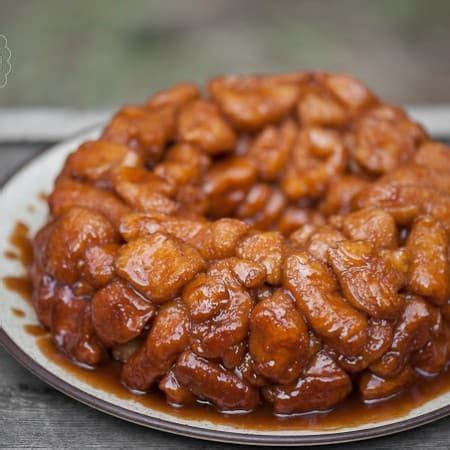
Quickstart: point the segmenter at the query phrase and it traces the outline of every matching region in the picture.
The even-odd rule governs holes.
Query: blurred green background
[[[0,33],[6,35],[12,52],[12,70],[6,87],[0,90],[0,106],[49,106],[94,107],[115,106],[126,101],[140,101],[153,91],[181,80],[194,80],[201,82],[214,75],[226,72],[284,71],[300,68],[317,68],[350,72],[359,76],[388,101],[402,103],[450,102],[450,0],[365,0],[316,1],[222,0],[104,1],[82,0],[75,1],[45,0],[38,1],[0,0]]]

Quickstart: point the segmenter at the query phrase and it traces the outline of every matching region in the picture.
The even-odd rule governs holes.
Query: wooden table
[[[0,347],[0,448],[7,448],[137,448],[172,449],[188,448],[223,449],[235,446],[196,440],[147,429],[106,415],[69,398],[50,387],[32,375],[23,368]],[[0,180],[23,162],[44,150],[53,142],[64,138],[78,129],[94,124],[108,116],[108,111],[68,111],[42,110],[28,111],[0,109]],[[406,432],[373,440],[333,446],[328,448],[335,449],[441,449],[450,449],[450,416],[434,423]],[[415,117],[425,123],[428,129],[441,138],[450,138],[450,107],[418,107],[412,109]]]

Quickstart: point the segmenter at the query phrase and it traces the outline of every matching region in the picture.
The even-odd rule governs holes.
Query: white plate
[[[335,430],[315,431],[305,429],[281,430],[260,430],[239,428],[210,422],[205,420],[185,419],[146,407],[138,402],[121,398],[87,384],[57,364],[46,358],[37,346],[35,338],[27,333],[23,327],[24,323],[37,323],[34,311],[19,295],[7,289],[4,284],[0,282],[0,316],[1,320],[0,341],[7,350],[22,364],[50,385],[72,397],[95,408],[118,417],[146,426],[188,436],[225,442],[267,445],[306,445],[345,442],[376,437],[401,431],[427,423],[450,414],[450,391],[410,411],[407,415],[391,420]],[[3,257],[5,251],[10,250],[9,237],[17,221],[20,220],[29,226],[32,233],[36,232],[46,220],[47,206],[45,202],[38,199],[42,192],[50,193],[55,178],[59,172],[67,155],[83,141],[96,138],[100,131],[100,127],[83,133],[52,148],[30,162],[7,181],[0,193],[0,209],[2,216],[0,235],[0,277],[11,275],[16,276],[24,271],[19,262]],[[16,317],[12,312],[12,308],[19,308],[25,312],[25,318]],[[35,208],[28,208],[31,203]]]

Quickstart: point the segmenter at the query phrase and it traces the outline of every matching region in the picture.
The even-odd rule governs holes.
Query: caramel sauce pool
[[[7,276],[3,278],[3,283],[9,290],[14,292],[20,295],[27,302],[31,303],[32,287],[31,281],[29,279],[26,275],[21,276]]]
[[[21,318],[25,317],[25,312],[23,310],[16,308],[11,308],[11,310],[14,315],[15,316]]]
[[[33,260],[33,255],[32,244],[29,235],[29,227],[20,221],[16,223],[16,224],[9,239],[10,244],[11,244],[17,252],[7,251],[5,254],[6,257],[10,259],[17,259],[21,262],[24,267],[29,267]]]
[[[18,260],[27,272],[33,260],[33,254],[32,243],[29,234],[29,230],[28,226],[18,220],[10,236],[9,241],[14,250],[7,250],[3,255],[8,259]],[[32,285],[27,274],[24,275],[10,276],[3,277],[3,284],[10,290],[20,295],[26,301],[30,302],[32,291]]]
[[[37,336],[37,345],[44,356],[81,381],[95,388],[109,393],[125,400],[129,400],[139,403],[144,406],[183,419],[207,420],[216,424],[226,425],[241,428],[265,430],[293,430],[297,429],[322,430],[333,430],[383,421],[402,417],[411,410],[440,395],[450,391],[450,374],[449,370],[432,379],[421,379],[410,389],[389,400],[368,404],[362,403],[355,392],[332,411],[287,417],[275,417],[268,405],[262,406],[256,411],[248,415],[237,415],[220,413],[208,405],[198,404],[177,408],[168,405],[162,393],[154,392],[144,395],[136,395],[125,388],[119,381],[120,363],[110,360],[92,371],[75,365],[56,349],[49,334],[42,327],[30,328],[25,326],[27,332],[33,336]]]
[[[450,369],[436,377],[429,379],[419,379],[414,386],[392,399],[369,404],[362,403],[355,392],[347,399],[331,411],[286,417],[277,417],[273,415],[269,406],[262,406],[256,411],[248,415],[222,414],[207,405],[199,404],[177,408],[168,405],[162,393],[156,391],[145,395],[136,395],[125,388],[119,381],[120,363],[110,360],[94,370],[85,369],[74,364],[56,349],[48,332],[37,324],[25,324],[24,328],[25,332],[36,339],[37,346],[45,357],[81,381],[95,388],[109,393],[125,400],[130,400],[141,404],[146,407],[184,419],[207,420],[214,423],[240,428],[266,430],[294,430],[298,429],[321,430],[335,430],[341,428],[358,426],[402,417],[411,410],[445,393],[450,391]],[[28,237],[28,229],[22,224],[17,224],[10,241],[17,249],[17,253],[11,252],[27,267],[31,262],[32,255],[30,241]],[[30,281],[26,275],[16,277],[5,277],[3,280],[7,288],[21,295],[26,301],[30,301],[32,290]],[[14,307],[11,312],[18,317],[24,317],[24,312]]]

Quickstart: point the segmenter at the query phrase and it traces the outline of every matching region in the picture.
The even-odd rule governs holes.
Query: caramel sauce
[[[3,282],[7,289],[18,294],[27,302],[31,302],[32,289],[32,285],[31,281],[27,275],[20,276],[7,276],[3,278]]]
[[[10,250],[8,250],[4,252],[4,256],[8,259],[13,260],[17,260],[19,258],[17,254],[14,252]]]
[[[23,326],[23,327],[26,333],[32,336],[36,337],[40,337],[44,336],[48,334],[48,331],[41,326],[36,324],[27,324]]]
[[[155,391],[145,395],[136,395],[125,388],[119,381],[120,363],[110,360],[94,370],[85,369],[74,364],[56,349],[50,336],[46,336],[37,339],[37,344],[44,356],[84,383],[123,399],[139,403],[146,407],[184,419],[206,420],[214,423],[241,428],[265,430],[293,430],[298,429],[321,430],[333,430],[345,427],[350,427],[392,419],[398,418],[406,414],[412,409],[450,390],[450,372],[449,370],[432,379],[421,379],[410,389],[402,393],[393,399],[367,404],[362,403],[356,392],[332,411],[287,417],[277,417],[273,415],[269,405],[265,405],[249,415],[222,414],[206,404],[198,404],[176,408],[166,404],[163,393]]]
[[[23,265],[25,270],[27,271],[33,260],[33,255],[32,242],[29,236],[29,230],[28,226],[18,220],[10,236],[9,241],[14,248],[14,252],[9,250],[5,252],[4,256],[9,259],[16,259]],[[4,276],[3,281],[4,285],[11,291],[16,293],[29,303],[31,302],[32,290],[32,284],[27,273],[26,275],[10,276]]]
[[[10,256],[14,254],[24,267],[29,267],[33,260],[33,252],[31,239],[29,237],[29,227],[22,222],[18,221],[15,226],[9,239],[12,246],[16,249],[17,253],[11,252],[7,252]]]
[[[47,202],[49,197],[49,195],[43,191],[40,191],[37,196],[38,199],[44,202]]]
[[[11,308],[12,313],[17,317],[21,318],[25,317],[25,312],[23,310],[16,308]]]
[[[240,428],[266,430],[297,430],[301,429],[318,430],[333,430],[383,421],[402,417],[411,410],[438,396],[450,391],[450,369],[431,379],[420,378],[413,387],[392,399],[369,404],[362,403],[356,392],[331,411],[286,417],[274,416],[269,405],[263,405],[256,411],[248,415],[237,415],[220,413],[208,405],[199,403],[194,405],[177,408],[167,404],[163,394],[158,390],[145,395],[138,395],[129,391],[119,381],[121,363],[111,360],[95,369],[89,370],[76,365],[56,349],[48,331],[36,324],[28,324],[24,326],[25,332],[36,339],[38,347],[44,356],[81,381],[97,389],[102,390],[122,399],[137,402],[146,407],[184,419],[206,420],[215,423]],[[30,264],[32,255],[30,242],[28,238],[28,229],[22,224],[15,227],[11,241],[18,250],[17,257],[26,267]],[[25,300],[30,301],[32,292],[31,282],[27,276],[10,276],[3,279],[5,287],[21,295]],[[24,312],[13,307],[12,313],[23,318]]]

